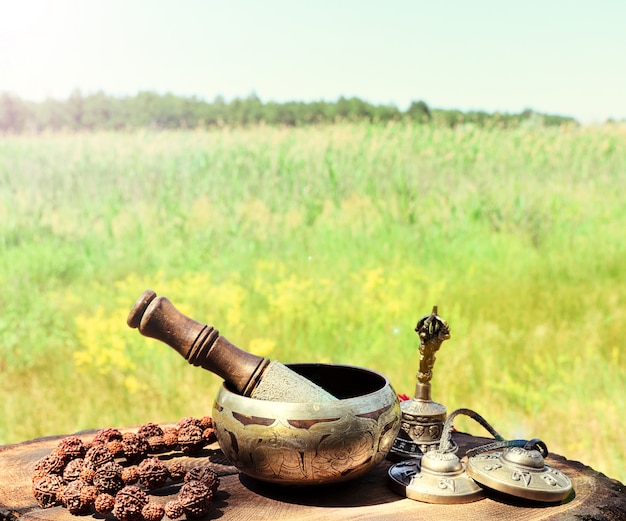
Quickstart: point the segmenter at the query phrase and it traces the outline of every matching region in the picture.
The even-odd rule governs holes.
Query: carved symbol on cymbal
[[[454,492],[456,488],[454,480],[449,478],[442,477],[439,481],[438,486],[440,489],[444,490],[448,489],[452,492]]]
[[[515,481],[520,481],[524,483],[527,488],[530,484],[532,478],[530,473],[526,471],[513,470],[512,475],[511,474],[511,479]]]

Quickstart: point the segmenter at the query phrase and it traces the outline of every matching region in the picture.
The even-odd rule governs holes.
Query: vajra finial
[[[418,334],[420,338],[420,361],[419,370],[417,376],[419,383],[424,384],[429,383],[433,376],[432,371],[436,359],[435,354],[439,349],[443,341],[450,338],[450,329],[446,321],[437,315],[437,306],[435,305],[431,314],[424,317],[418,321],[415,330]]]

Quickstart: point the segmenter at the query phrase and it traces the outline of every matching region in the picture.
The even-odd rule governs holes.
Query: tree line
[[[375,105],[355,97],[341,97],[335,101],[315,101],[263,102],[254,93],[244,98],[236,98],[228,102],[220,95],[210,102],[194,97],[183,97],[172,94],[160,94],[148,91],[127,97],[114,97],[101,92],[85,95],[76,90],[65,100],[49,99],[39,102],[28,101],[9,93],[0,93],[0,132],[9,133],[38,132],[49,130],[118,130],[138,128],[173,129],[224,126],[237,126],[264,123],[270,125],[297,126],[346,121],[384,122],[406,120],[420,123],[453,127],[469,123],[480,126],[515,127],[526,121],[547,126],[577,123],[572,117],[536,113],[529,109],[517,114],[437,109],[431,108],[423,101],[413,101],[405,112],[392,105]]]

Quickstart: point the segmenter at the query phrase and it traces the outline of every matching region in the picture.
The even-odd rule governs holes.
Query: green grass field
[[[428,126],[339,124],[330,126],[283,129],[264,127],[202,131],[0,136],[0,444],[91,428],[177,420],[181,416],[210,414],[219,378],[189,365],[171,349],[126,327],[126,313],[147,287],[169,297],[184,313],[212,325],[238,346],[283,362],[318,361],[366,366],[388,374],[397,392],[412,394],[418,365],[418,337],[412,329],[437,303],[453,334],[439,352],[433,379],[433,398],[449,408],[470,407],[485,416],[505,438],[541,437],[553,451],[581,461],[626,482],[626,385],[624,345],[626,326],[626,126],[505,130],[462,127],[453,130]],[[460,423],[457,427],[484,434],[478,425]]]

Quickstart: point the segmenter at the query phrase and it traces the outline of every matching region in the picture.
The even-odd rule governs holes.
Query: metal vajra
[[[415,330],[420,338],[420,364],[417,379],[420,384],[427,384],[431,381],[433,374],[432,372],[436,358],[435,354],[439,349],[443,341],[450,338],[450,329],[447,323],[442,318],[437,315],[437,306],[435,305],[431,314],[420,319],[417,324]]]

